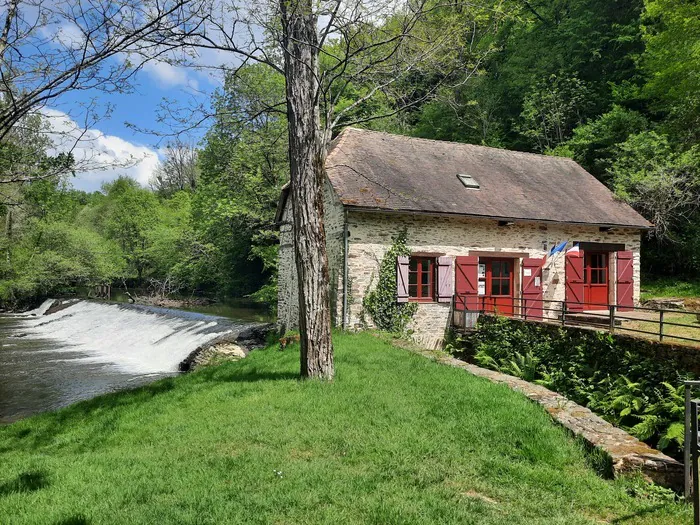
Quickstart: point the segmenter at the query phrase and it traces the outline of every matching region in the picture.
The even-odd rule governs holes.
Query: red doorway
[[[514,309],[514,259],[489,259],[482,259],[485,266],[485,294],[483,298],[483,310],[487,312],[491,312],[509,316],[513,315]]]
[[[609,253],[605,252],[585,252],[584,257],[584,270],[583,274],[584,296],[585,310],[607,310],[609,301]]]

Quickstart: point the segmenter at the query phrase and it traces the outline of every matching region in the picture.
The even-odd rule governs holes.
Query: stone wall
[[[287,198],[287,203],[283,211],[279,237],[280,241],[278,256],[278,326],[281,332],[296,328],[298,324],[298,302],[297,273],[295,265],[291,204]]]
[[[519,222],[511,226],[498,226],[498,221],[493,220],[409,214],[391,214],[349,211],[348,216],[349,237],[348,278],[350,283],[348,321],[348,328],[361,328],[362,299],[376,280],[380,262],[387,249],[391,246],[393,237],[404,227],[407,231],[407,243],[413,252],[448,256],[469,255],[473,251],[506,252],[527,253],[528,257],[542,258],[554,244],[564,240],[590,242],[621,243],[634,253],[634,300],[638,303],[640,292],[640,231],[619,229],[601,233],[598,227]],[[432,348],[441,345],[449,320],[451,305],[447,303],[419,303],[418,311],[410,327],[420,343]],[[562,252],[547,262],[543,276],[544,299],[558,301],[565,300],[564,256]]]
[[[280,227],[280,246],[278,258],[278,327],[282,332],[297,329],[299,316],[298,305],[298,288],[293,239],[293,231],[291,205],[289,198],[283,211]],[[331,319],[334,324],[342,324],[343,276],[344,242],[344,210],[342,206],[327,180],[324,186],[324,223],[326,235],[331,287]]]

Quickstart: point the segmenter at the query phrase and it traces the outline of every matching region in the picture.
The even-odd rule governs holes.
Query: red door
[[[503,315],[513,315],[514,308],[513,291],[513,259],[486,259],[486,277],[484,302],[483,307],[484,311],[496,313]]]
[[[586,252],[584,255],[584,297],[585,309],[590,310],[608,310],[609,296],[609,254],[604,252]]]

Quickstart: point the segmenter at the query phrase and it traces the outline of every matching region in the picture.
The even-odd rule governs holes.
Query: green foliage
[[[227,77],[224,88],[214,97],[215,123],[205,137],[205,146],[199,156],[201,174],[200,183],[192,202],[194,238],[193,248],[179,268],[179,272],[189,278],[191,286],[225,295],[239,296],[252,293],[254,299],[273,303],[276,279],[278,235],[273,222],[281,187],[288,179],[287,119],[281,112],[265,112],[265,108],[275,105],[284,98],[284,79],[265,65],[246,67]]]
[[[604,182],[609,183],[611,166],[618,153],[618,145],[625,142],[630,135],[644,131],[648,125],[647,119],[640,113],[615,104],[608,112],[603,114],[596,119],[575,128],[572,137],[559,148],[565,148],[571,152],[571,157]],[[558,154],[556,149],[552,152]]]
[[[700,280],[683,280],[673,277],[658,277],[654,278],[646,278],[642,280],[641,288],[642,294],[642,301],[654,297],[695,298],[700,298]]]
[[[618,195],[642,212],[654,225],[656,238],[660,241],[672,239],[680,221],[687,222],[700,207],[700,147],[695,147],[683,152],[675,152],[667,137],[652,130],[632,135],[623,143],[619,145],[617,156],[612,165],[611,171],[614,175],[615,190]]]
[[[544,151],[554,148],[564,142],[570,135],[575,126],[582,123],[583,116],[586,112],[585,106],[589,97],[585,83],[575,77],[569,78],[552,75],[544,82],[538,82],[525,97],[523,101],[523,108],[520,118],[522,123],[519,129],[522,135],[528,139],[535,150]]]
[[[19,305],[74,286],[100,284],[114,280],[123,275],[125,270],[122,254],[117,244],[104,238],[91,229],[63,222],[45,222],[34,219],[27,226],[28,233],[11,248],[9,264],[3,268],[3,278],[0,282],[0,303],[12,306]]]
[[[647,50],[642,57],[642,65],[649,78],[645,89],[655,108],[669,115],[666,125],[687,145],[697,144],[700,139],[700,78],[698,74],[700,70],[700,3],[687,0],[645,0],[645,7],[643,35]]]
[[[417,304],[409,302],[403,303],[397,302],[397,256],[410,256],[410,250],[406,244],[407,230],[403,230],[396,235],[391,246],[385,254],[381,262],[376,287],[366,294],[363,300],[363,307],[364,313],[368,314],[377,328],[393,333],[402,334],[406,333],[408,324],[417,311]]]
[[[566,330],[551,326],[545,327],[500,317],[482,317],[477,332],[467,341],[452,343],[453,354],[468,343],[478,364],[543,385],[596,412],[607,420],[656,447],[676,455],[680,454],[683,444],[684,395],[682,381],[692,377],[684,372],[681,363],[656,360],[638,349],[635,345],[653,344],[642,341],[622,341],[604,333],[582,330]]]

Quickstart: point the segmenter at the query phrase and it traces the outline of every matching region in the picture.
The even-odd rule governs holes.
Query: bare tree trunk
[[[325,231],[323,223],[323,206],[322,193],[324,176],[325,136],[320,127],[317,17],[313,12],[312,0],[281,0],[284,29],[285,66],[289,144],[290,171],[294,241],[298,280],[300,340],[301,344],[301,377],[332,379],[334,374],[329,295],[330,285]]]
[[[11,252],[13,232],[13,224],[12,209],[8,206],[6,213],[5,230],[5,234],[7,239],[6,262],[9,269],[11,262]]]

